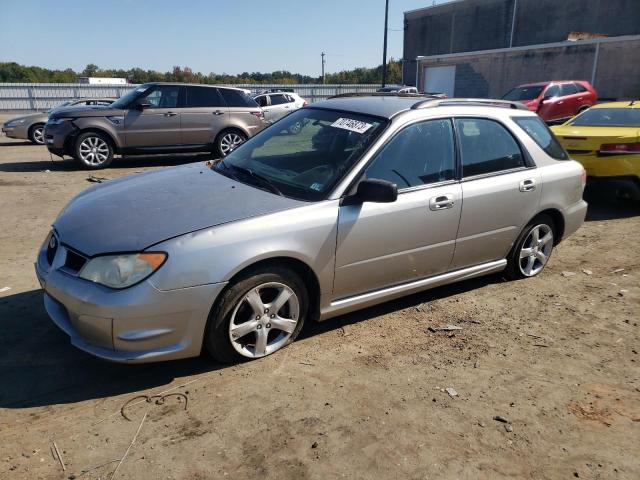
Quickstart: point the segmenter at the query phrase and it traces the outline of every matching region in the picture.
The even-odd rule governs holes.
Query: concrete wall
[[[554,47],[499,51],[476,54],[447,56],[421,60],[419,85],[423,84],[422,74],[424,66],[456,65],[455,85],[455,96],[462,97],[499,98],[510,89],[519,84],[558,79],[592,80],[594,65],[597,56],[594,84],[601,98],[640,98],[640,38],[633,39],[607,40],[603,42],[583,44],[578,43]]]
[[[640,34],[640,0],[465,0],[405,13],[404,52],[405,66],[404,70],[405,84],[411,77],[415,78],[415,57],[467,52],[565,41],[570,31],[578,31],[604,34],[614,36]],[[516,13],[514,22],[514,5]]]

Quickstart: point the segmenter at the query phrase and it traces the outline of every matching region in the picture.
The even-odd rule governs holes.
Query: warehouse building
[[[541,81],[568,79],[590,81],[603,99],[640,98],[640,0],[459,0],[441,5],[405,12],[403,78],[405,84],[413,85],[426,92],[445,92],[448,96],[498,98],[516,85]]]

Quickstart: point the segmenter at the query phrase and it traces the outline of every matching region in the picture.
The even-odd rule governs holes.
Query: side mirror
[[[359,183],[355,194],[345,199],[344,205],[356,204],[365,202],[380,203],[391,203],[396,201],[398,194],[397,185],[389,181],[378,179],[364,179]]]

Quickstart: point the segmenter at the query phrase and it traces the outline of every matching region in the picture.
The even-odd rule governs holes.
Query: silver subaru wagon
[[[48,314],[78,348],[99,357],[118,362],[146,362],[198,356],[204,347],[220,362],[267,356],[294,341],[306,321],[322,320],[425,289],[499,271],[514,279],[539,275],[556,245],[583,224],[587,206],[582,197],[586,176],[581,165],[571,160],[538,116],[518,104],[502,101],[438,99],[412,95],[346,95],[317,103],[288,115],[216,162],[202,162],[135,175],[90,188],[73,199],[60,214],[39,253],[36,268]],[[300,126],[293,135],[289,127]]]

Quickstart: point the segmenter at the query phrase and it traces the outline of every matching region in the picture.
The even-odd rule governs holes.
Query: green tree
[[[82,76],[91,77],[95,77],[98,71],[100,70],[98,66],[92,63],[89,63],[85,68],[82,73]]]

